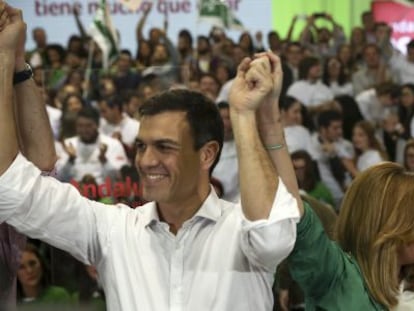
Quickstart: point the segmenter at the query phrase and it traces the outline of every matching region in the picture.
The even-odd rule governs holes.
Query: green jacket
[[[49,286],[44,290],[38,298],[30,302],[23,302],[18,304],[17,311],[41,311],[39,310],[46,311],[56,311],[56,310],[60,311],[73,310],[73,303],[72,299],[70,295],[64,288],[55,286]]]
[[[305,298],[306,310],[352,311],[386,310],[381,305],[374,301],[366,287],[361,273],[357,263],[353,258],[342,250],[337,243],[330,240],[325,233],[321,224],[318,218],[310,207],[305,202],[305,213],[301,220],[297,226],[297,238],[295,246],[292,252],[288,258],[289,266],[292,277],[300,286],[304,292]]]

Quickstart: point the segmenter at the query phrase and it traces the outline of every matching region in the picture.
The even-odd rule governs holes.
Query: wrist
[[[15,72],[20,72],[26,69],[26,62],[24,57],[16,57],[15,64]]]

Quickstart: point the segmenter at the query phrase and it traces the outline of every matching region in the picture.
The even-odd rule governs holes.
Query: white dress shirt
[[[271,211],[268,219],[251,222],[245,219],[240,205],[218,199],[213,189],[195,216],[184,223],[176,235],[170,234],[168,225],[159,220],[156,204],[152,202],[134,210],[124,205],[109,206],[83,198],[71,184],[63,184],[53,178],[40,176],[40,171],[19,154],[6,172],[0,178],[0,222],[5,221],[29,236],[40,239],[72,254],[84,263],[95,265],[106,295],[108,310],[116,311],[211,310],[255,310],[271,310],[273,305],[272,283],[276,265],[292,251],[296,237],[296,222],[300,219],[296,201],[280,180]]]
[[[114,125],[109,123],[103,118],[100,119],[100,126],[99,130],[101,133],[111,137],[116,132],[121,133],[122,142],[128,146],[132,146],[135,142],[135,140],[138,134],[140,123],[136,120],[132,118],[125,114],[124,113],[122,121],[118,124]]]
[[[80,181],[86,174],[90,174],[94,176],[98,184],[103,183],[108,177],[115,180],[118,177],[119,171],[123,166],[129,164],[125,151],[121,143],[116,139],[105,135],[99,134],[99,135],[95,143],[86,144],[82,142],[78,135],[67,139],[64,142],[68,145],[72,144],[76,151],[76,158],[73,164],[69,162],[69,157],[66,152],[62,152],[61,148],[57,149],[59,159],[57,165],[58,176],[60,180],[65,181],[72,181],[70,180]],[[103,165],[99,159],[100,149],[100,144],[104,144],[107,146],[107,150],[105,154],[107,160]]]
[[[313,83],[308,82],[310,81],[304,80],[300,80],[295,82],[288,88],[287,93],[288,96],[291,96],[297,99],[307,107],[314,107],[334,99],[334,95],[330,89],[324,84],[320,81]]]

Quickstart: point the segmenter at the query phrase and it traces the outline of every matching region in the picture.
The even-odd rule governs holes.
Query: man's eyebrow
[[[168,138],[164,139],[159,139],[151,141],[149,143],[154,144],[165,144],[172,145],[176,147],[181,147],[181,144],[171,139],[167,139]],[[147,144],[148,142],[143,142],[145,141],[137,137],[136,142],[137,143],[143,143]]]

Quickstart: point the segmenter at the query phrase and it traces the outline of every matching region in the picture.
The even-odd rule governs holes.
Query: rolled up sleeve
[[[253,264],[274,272],[278,264],[290,254],[294,246],[296,238],[296,224],[300,219],[300,215],[297,200],[288,191],[281,179],[279,177],[279,184],[268,219],[255,221],[243,220],[242,237],[241,245],[244,253]]]
[[[77,189],[69,184],[64,184],[51,177],[41,176],[41,172],[30,162],[25,159],[22,155],[18,155],[15,160],[5,173],[0,178],[0,223],[5,221],[21,232],[32,238],[40,239],[59,248],[69,252],[84,263],[93,263],[100,257],[102,248],[97,245],[102,244],[103,235],[98,239],[99,232],[104,231],[105,227],[110,225],[110,220],[105,218],[105,206],[97,202],[91,201],[81,196]],[[100,220],[99,229],[96,225]]]

